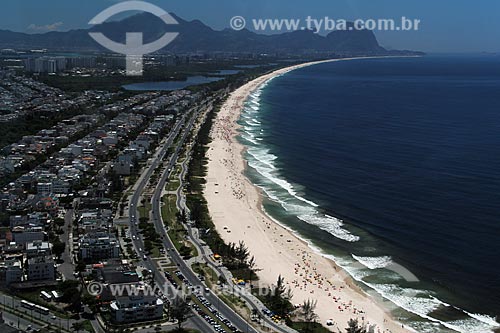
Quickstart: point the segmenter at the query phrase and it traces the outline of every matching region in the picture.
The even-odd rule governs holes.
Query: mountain
[[[258,34],[245,29],[240,31],[226,29],[218,31],[207,26],[198,20],[187,21],[173,14],[171,15],[178,21],[179,25],[167,25],[157,17],[149,13],[141,13],[126,18],[120,21],[107,22],[88,29],[71,30],[66,32],[50,32],[42,34],[28,34],[4,30],[0,30],[0,48],[30,49],[39,48],[45,48],[54,51],[100,51],[105,50],[89,36],[87,32],[101,32],[109,38],[120,43],[124,42],[126,32],[143,32],[144,43],[156,40],[166,32],[179,32],[178,37],[160,52],[167,52],[183,53],[194,52],[241,52],[264,53],[300,54],[323,53],[376,54],[385,54],[389,52],[381,47],[372,31],[365,30],[359,31],[333,31],[324,36],[305,30],[269,35]]]

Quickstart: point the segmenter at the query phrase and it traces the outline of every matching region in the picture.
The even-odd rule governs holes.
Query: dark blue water
[[[307,67],[274,79],[250,98],[242,120],[243,127],[242,140],[248,147],[249,177],[267,192],[265,207],[268,212],[344,262],[348,271],[418,318],[430,316],[440,320],[449,328],[464,332],[488,332],[494,324],[492,317],[500,314],[500,180],[500,56],[427,56],[422,58],[376,59],[345,61]],[[418,283],[393,279],[385,268],[388,261],[402,265],[419,279]],[[422,302],[415,302],[411,289],[427,293]],[[435,327],[413,324],[423,331],[439,331]],[[461,310],[490,316],[473,318]],[[369,268],[360,271],[359,263]]]

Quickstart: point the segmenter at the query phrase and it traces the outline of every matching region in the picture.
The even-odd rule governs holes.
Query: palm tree
[[[170,312],[171,317],[177,320],[178,327],[179,331],[182,327],[182,324],[190,317],[192,316],[191,309],[189,305],[189,302],[183,297],[176,297],[172,302]]]
[[[309,299],[303,303],[301,307],[301,311],[304,318],[304,320],[306,324],[305,328],[305,332],[309,332],[310,331],[311,323],[315,322],[318,317],[315,311],[317,305],[317,301],[311,300]]]
[[[357,319],[350,319],[348,323],[348,327],[346,328],[346,332],[349,333],[365,333],[367,332],[365,328],[361,326],[359,326],[358,321]]]

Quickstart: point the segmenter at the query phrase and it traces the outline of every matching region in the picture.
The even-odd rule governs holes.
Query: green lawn
[[[166,190],[169,191],[176,191],[180,185],[180,182],[176,174],[176,177],[171,180],[167,185]]]
[[[145,218],[149,218],[149,212],[150,212],[152,207],[150,202],[145,202],[145,205],[142,205],[142,202],[138,208],[139,213],[139,217]]]
[[[196,263],[192,265],[193,270],[198,274],[200,274],[204,276],[206,280],[205,281],[205,282],[210,289],[213,285],[217,284],[219,278],[215,271],[204,263]]]
[[[93,333],[95,332],[92,326],[90,321],[89,320],[85,320],[84,322],[83,320],[83,329],[88,332]]]
[[[154,245],[151,251],[151,257],[156,258],[160,257],[161,255],[159,251],[159,247],[155,245],[155,247]]]
[[[163,195],[162,200],[163,204],[161,209],[162,217],[163,220],[166,225],[172,225],[172,223],[176,221],[176,215],[177,211],[176,204],[176,196],[172,194],[168,194],[164,196]]]
[[[168,232],[167,231],[169,237],[177,250],[178,251],[179,251],[183,244],[183,240],[181,236],[179,235],[179,231],[175,230],[172,228],[173,229],[169,229]]]

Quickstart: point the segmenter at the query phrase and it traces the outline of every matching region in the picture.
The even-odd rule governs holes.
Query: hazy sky
[[[374,32],[382,46],[397,49],[411,49],[432,52],[475,52],[479,51],[500,52],[500,0],[495,0],[149,0],[153,3],[187,20],[198,19],[217,30],[229,27],[229,19],[236,15],[244,16],[247,20],[257,18],[298,18],[303,19],[309,15],[316,18],[328,18],[353,20],[359,18],[393,18],[398,20],[402,16],[421,20],[421,27],[420,31],[404,32]],[[65,30],[89,27],[87,22],[99,12],[119,0],[1,0],[0,28],[29,33],[42,32],[53,30]]]

